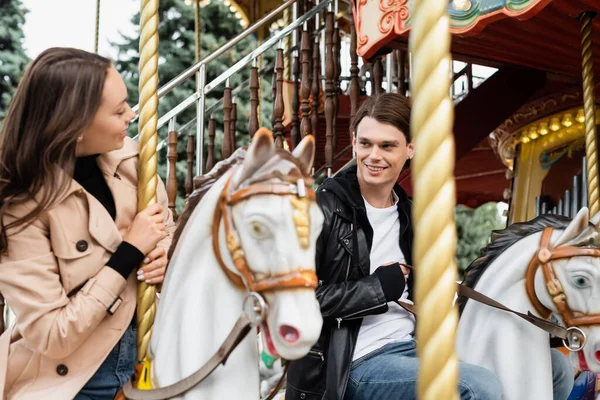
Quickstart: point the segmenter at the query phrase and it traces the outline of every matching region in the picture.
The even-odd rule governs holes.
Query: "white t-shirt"
[[[364,317],[359,333],[353,357],[353,361],[389,343],[410,340],[413,336],[415,328],[415,320],[413,315],[395,303],[388,302],[389,309],[386,313]],[[406,263],[405,258],[399,245],[400,225],[397,204],[387,208],[374,208],[364,199],[367,212],[368,219],[373,229],[373,239],[370,257],[370,271],[371,275],[381,265],[393,262]],[[406,302],[412,303],[408,298],[408,285],[405,286],[401,299]],[[398,199],[394,193],[396,204]]]

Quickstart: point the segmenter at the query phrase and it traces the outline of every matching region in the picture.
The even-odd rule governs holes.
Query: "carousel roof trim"
[[[408,0],[352,0],[358,36],[357,54],[368,59],[375,55],[380,49],[392,40],[408,32],[412,25],[412,3]],[[514,18],[520,20],[525,20],[534,16],[553,0],[489,0],[485,2],[481,2],[474,0],[451,0],[446,8],[450,17],[451,33],[464,36],[474,35],[478,33],[489,24],[502,18]],[[378,19],[378,24],[362,24],[363,20],[373,21]]]

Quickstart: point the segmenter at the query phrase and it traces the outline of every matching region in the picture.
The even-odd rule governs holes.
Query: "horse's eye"
[[[253,236],[258,239],[260,239],[264,238],[268,236],[269,232],[266,226],[261,223],[257,221],[253,221],[251,222],[250,223],[250,231],[252,235]]]
[[[583,275],[576,275],[572,277],[571,278],[571,279],[574,285],[578,288],[585,288],[591,286],[591,283],[589,278]]]

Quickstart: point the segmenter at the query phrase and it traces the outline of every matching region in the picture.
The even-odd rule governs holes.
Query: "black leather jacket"
[[[318,240],[316,254],[316,263],[319,286],[316,291],[324,321],[320,339],[307,356],[290,364],[287,381],[286,400],[297,400],[320,399],[335,400],[342,399],[346,390],[350,367],[359,330],[364,316],[385,313],[388,307],[381,284],[376,275],[370,275],[370,250],[372,245],[373,231],[368,220],[363,199],[361,195],[354,165],[342,171],[335,177],[324,182],[317,191],[317,201],[324,214],[325,220],[322,233]],[[399,198],[398,207],[401,228],[400,237],[400,246],[408,264],[412,263],[412,243],[411,202],[406,192],[397,184],[393,189]],[[412,298],[413,276],[412,272],[408,278],[409,298]]]

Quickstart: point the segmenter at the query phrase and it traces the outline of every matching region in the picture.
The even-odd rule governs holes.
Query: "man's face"
[[[356,154],[357,164],[357,175],[362,189],[369,187],[379,187],[392,186],[397,181],[401,171],[407,160],[413,156],[413,143],[407,143],[404,133],[392,125],[380,122],[370,117],[364,117],[358,125],[356,134],[353,140],[353,149]]]

